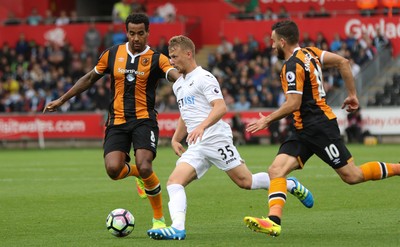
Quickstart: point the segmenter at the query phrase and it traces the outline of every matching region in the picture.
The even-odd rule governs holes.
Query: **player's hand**
[[[194,144],[198,141],[202,141],[201,140],[204,133],[204,128],[203,128],[200,126],[196,127],[191,133],[189,133],[186,140],[188,144]]]
[[[64,103],[59,99],[52,101],[47,105],[46,106],[43,110],[43,113],[47,112],[45,111],[52,112],[57,111],[58,107],[59,107]]]
[[[259,113],[260,118],[258,120],[248,123],[247,128],[246,126],[246,131],[252,133],[254,133],[258,131],[266,128],[269,127],[269,124],[265,116],[261,113]]]
[[[357,97],[355,96],[348,96],[344,101],[341,108],[344,109],[346,108],[347,113],[348,112],[352,112],[356,111],[359,107],[359,102]]]
[[[179,142],[175,141],[171,141],[171,145],[174,151],[177,156],[181,157],[182,154],[186,151],[182,144]]]

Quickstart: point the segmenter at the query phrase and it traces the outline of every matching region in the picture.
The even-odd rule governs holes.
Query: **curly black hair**
[[[128,25],[129,23],[138,24],[144,23],[146,32],[150,31],[149,30],[149,19],[147,15],[143,13],[132,13],[127,17],[125,22],[126,26],[126,31],[128,31]]]

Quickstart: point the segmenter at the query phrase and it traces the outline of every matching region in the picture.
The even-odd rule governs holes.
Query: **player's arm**
[[[180,77],[180,73],[174,68],[172,68],[168,70],[166,74],[167,80],[170,82],[174,82]]]
[[[224,116],[227,111],[227,108],[224,99],[216,99],[210,102],[212,109],[207,118],[204,120],[190,133],[189,134],[187,138],[187,142],[190,144],[195,143],[197,139],[201,139],[205,130],[209,127],[213,125],[217,122]]]
[[[177,127],[175,131],[171,141],[171,145],[176,155],[181,156],[181,155],[185,150],[181,143],[180,143],[187,134],[187,132],[185,124],[182,118],[180,117],[179,116]]]
[[[272,122],[277,121],[287,116],[300,109],[301,104],[302,100],[302,94],[293,93],[289,93],[286,100],[278,109],[267,116],[266,116],[261,113],[259,113],[260,118],[257,120],[249,123],[246,128],[246,131],[253,133],[257,132],[258,131],[269,127]]]
[[[355,111],[359,106],[356,89],[355,85],[354,78],[351,71],[351,66],[348,59],[334,53],[329,52],[325,51],[323,56],[323,60],[322,60],[324,67],[334,67],[338,69],[344,82],[348,93],[348,97],[344,101],[343,106],[342,104],[342,109],[347,106],[347,111],[350,112]]]
[[[56,111],[58,107],[59,107],[71,98],[85,91],[93,85],[96,81],[102,77],[102,75],[97,74],[94,69],[93,70],[89,72],[79,79],[73,86],[73,87],[64,94],[59,98],[51,102],[44,108],[43,112],[49,111],[50,112]]]

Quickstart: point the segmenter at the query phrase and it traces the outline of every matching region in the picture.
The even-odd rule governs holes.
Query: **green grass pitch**
[[[315,157],[308,162],[304,170],[292,173],[314,193],[315,203],[313,209],[307,209],[293,196],[289,195],[284,211],[282,234],[276,238],[253,232],[246,228],[243,222],[243,216],[265,216],[267,211],[267,191],[247,191],[237,188],[224,173],[214,167],[200,180],[194,182],[187,187],[188,204],[187,221],[187,239],[183,241],[156,241],[148,238],[146,232],[151,226],[151,212],[148,200],[142,200],[136,194],[133,178],[117,181],[110,180],[105,172],[101,149],[51,149],[47,150],[0,150],[0,246],[180,246],[400,246],[400,178],[396,177],[376,182],[369,182],[354,186],[343,183],[332,169]],[[400,145],[382,145],[374,146],[348,145],[358,165],[373,160],[399,162]],[[136,226],[132,234],[124,238],[117,238],[108,233],[105,226],[105,220],[108,213],[118,207],[126,208],[132,212],[136,220]],[[277,152],[278,146],[238,146],[239,150],[252,172],[265,171]],[[169,225],[168,198],[165,186],[169,174],[175,166],[176,157],[171,148],[162,146],[154,163],[154,169],[158,174],[163,187],[164,212]]]

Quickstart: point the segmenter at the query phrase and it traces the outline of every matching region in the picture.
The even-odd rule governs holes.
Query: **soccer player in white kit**
[[[180,35],[171,38],[169,42],[169,52],[171,64],[182,74],[172,87],[176,96],[181,116],[178,121],[177,128],[170,142],[174,151],[180,157],[176,163],[176,167],[168,179],[167,188],[170,200],[168,205],[172,222],[170,227],[149,230],[148,234],[152,239],[183,240],[186,236],[185,223],[187,202],[184,187],[196,179],[200,179],[207,171],[213,165],[223,171],[241,188],[250,190],[261,189],[268,189],[270,180],[267,172],[252,174],[245,164],[233,143],[233,136],[230,126],[221,119],[227,111],[218,81],[211,73],[198,66],[195,60],[195,45],[188,37]],[[287,190],[296,196],[307,207],[312,207],[314,201],[310,191],[292,177],[287,179]],[[181,142],[185,136],[188,148],[186,151]]]

